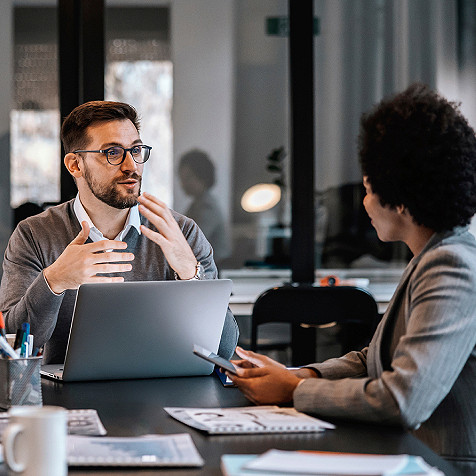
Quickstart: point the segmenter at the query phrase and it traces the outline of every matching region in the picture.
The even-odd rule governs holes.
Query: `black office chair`
[[[264,291],[258,298],[253,306],[251,329],[251,351],[261,350],[258,344],[258,326],[267,323],[289,323],[291,327],[291,336],[290,343],[292,355],[291,363],[294,367],[314,362],[316,355],[316,328],[334,326],[339,326],[336,336],[343,353],[363,348],[370,341],[379,320],[378,307],[372,295],[364,289],[347,286],[315,286],[308,284],[287,284]]]

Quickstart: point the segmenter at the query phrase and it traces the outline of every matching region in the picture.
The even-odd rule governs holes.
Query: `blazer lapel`
[[[369,345],[369,349],[367,355],[367,369],[369,377],[373,378],[377,378],[383,373],[382,346],[386,332],[391,332],[390,325],[393,329],[393,324],[405,293],[411,276],[422,257],[428,250],[438,246],[444,238],[454,232],[442,232],[433,234],[433,235],[425,246],[420,254],[412,259],[404,270],[400,281],[390,301],[386,311],[380,323],[377,328],[373,338]],[[466,227],[461,227],[459,232],[461,233],[468,229]]]
[[[367,369],[369,377],[373,378],[377,378],[383,373],[382,349],[383,337],[388,330],[389,326],[393,326],[394,321],[408,285],[409,279],[420,257],[416,257],[408,264],[403,273],[399,283],[379,324],[370,344],[367,359]]]

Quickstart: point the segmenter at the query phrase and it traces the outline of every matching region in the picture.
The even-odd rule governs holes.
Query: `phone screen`
[[[194,345],[193,349],[193,353],[198,356],[206,360],[215,364],[220,367],[229,371],[234,374],[236,374],[236,369],[233,364],[229,361],[206,349],[198,345]]]

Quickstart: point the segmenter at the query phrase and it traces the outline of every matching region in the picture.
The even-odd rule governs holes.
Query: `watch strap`
[[[178,274],[174,270],[174,276],[175,280],[191,281],[192,280],[199,280],[203,278],[203,268],[200,262],[197,261],[197,262],[195,266],[195,273],[193,277],[186,279],[181,279]]]

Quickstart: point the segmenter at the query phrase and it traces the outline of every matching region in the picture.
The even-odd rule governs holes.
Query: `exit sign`
[[[289,21],[288,17],[281,16],[283,17],[270,17],[266,18],[266,34],[270,36],[286,37],[289,36]],[[313,30],[314,36],[318,36],[320,27],[318,17],[314,17],[313,24]]]

